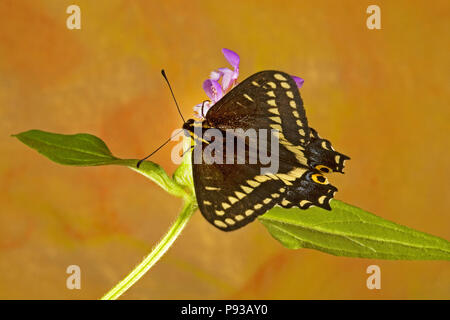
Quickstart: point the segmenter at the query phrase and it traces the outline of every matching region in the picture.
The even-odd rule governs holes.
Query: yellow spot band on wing
[[[325,195],[321,196],[318,200],[318,201],[320,204],[324,204],[324,202],[327,196]]]
[[[225,223],[220,220],[214,220],[214,224],[219,227],[222,228],[226,228],[228,227]]]
[[[259,182],[264,182],[269,180],[271,179],[267,176],[265,175],[261,175],[259,176],[255,176],[254,179]]]
[[[269,104],[271,106],[277,106],[276,103],[275,99],[269,99],[271,100],[267,100],[267,104]]]
[[[245,215],[248,216],[252,215],[254,212],[254,210],[250,209],[249,209],[245,211]]]
[[[304,200],[300,201],[300,207],[303,207],[308,204],[312,202],[309,201],[307,200]]]
[[[291,185],[293,184],[289,181],[292,181],[296,179],[294,177],[294,179],[290,176],[286,174],[277,174],[277,175],[285,185]]]
[[[296,168],[287,173],[289,174],[287,175],[289,175],[296,178],[300,178],[306,171],[306,169],[302,168]]]
[[[281,118],[279,117],[270,117],[271,120],[277,123],[281,124]]]
[[[230,218],[226,218],[225,221],[226,223],[230,225],[234,225],[235,223],[235,221],[234,220]]]
[[[205,187],[206,190],[215,191],[220,191],[221,189],[216,187],[206,186]]]
[[[265,174],[270,178],[276,180],[278,180],[278,178],[275,174],[269,173]]]
[[[280,132],[282,131],[282,127],[279,125],[275,124],[271,124],[270,126],[271,128]]]
[[[261,184],[259,182],[252,180],[247,180],[247,184],[253,187],[257,187]]]
[[[298,162],[306,166],[307,162],[303,152],[304,148],[301,146],[296,146],[289,142],[284,136],[282,132],[278,131],[277,131],[273,134],[277,134],[279,141],[285,148],[294,153],[296,158]]]
[[[271,108],[269,109],[268,110],[268,111],[274,114],[279,115],[279,112],[277,108]]]
[[[286,82],[281,82],[281,86],[286,89],[290,89],[290,85]]]
[[[283,75],[276,73],[278,74],[274,74],[274,78],[281,81],[285,81],[287,80]]]
[[[255,189],[242,185],[240,186],[242,190],[248,194],[250,193]]]
[[[231,196],[229,197],[228,198],[229,202],[232,204],[233,204],[239,201],[237,198]]]
[[[247,195],[238,191],[236,191],[235,194],[239,199],[241,199],[245,197]]]

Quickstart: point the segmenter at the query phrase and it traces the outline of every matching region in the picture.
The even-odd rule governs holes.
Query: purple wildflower
[[[292,76],[291,74],[291,76],[297,85],[297,86],[299,89],[303,86],[304,80],[305,79],[296,76]]]
[[[226,94],[230,90],[237,84],[237,79],[239,75],[239,68],[240,58],[237,53],[223,47],[222,52],[226,59],[233,68],[233,70],[226,68],[220,68],[211,72],[209,78],[203,82],[203,88],[210,100],[196,105],[194,108],[194,112],[198,118],[203,119],[210,108]],[[295,76],[291,76],[299,88],[301,88],[305,80]]]

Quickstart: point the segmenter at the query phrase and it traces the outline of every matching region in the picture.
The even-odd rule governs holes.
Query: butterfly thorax
[[[197,142],[201,141],[206,142],[208,142],[203,139],[203,134],[205,130],[211,129],[211,126],[206,122],[208,121],[197,121],[193,119],[188,119],[183,125],[182,129],[184,129],[184,132],[187,137],[191,137],[192,139],[193,140]]]

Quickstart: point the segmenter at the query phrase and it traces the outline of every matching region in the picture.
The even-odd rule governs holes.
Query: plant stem
[[[100,299],[102,300],[114,300],[118,298],[132,286],[136,282],[163,256],[180,234],[190,218],[197,208],[195,199],[186,196],[183,209],[177,219],[172,225],[168,231],[158,244],[153,249],[151,252],[138,266],[113,288]]]

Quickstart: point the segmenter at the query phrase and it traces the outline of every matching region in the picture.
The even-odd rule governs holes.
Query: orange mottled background
[[[56,165],[9,135],[34,128],[62,133],[87,132],[101,137],[117,157],[139,158],[153,150],[182,124],[159,70],[165,67],[186,117],[192,115],[192,107],[206,98],[200,85],[212,69],[228,66],[220,51],[224,46],[236,51],[241,55],[241,79],[262,69],[278,69],[305,78],[302,93],[310,123],[339,150],[352,157],[345,174],[330,178],[340,189],[337,198],[395,222],[450,240],[449,147],[449,1],[251,1],[1,0],[0,5],[0,286],[0,299],[97,299],[128,273],[147,254],[177,216],[181,202],[141,176],[123,167],[78,168]],[[448,261],[388,261],[337,257],[310,250],[287,250],[275,241],[258,221],[233,233],[223,233],[210,226],[197,211],[171,250],[150,272],[121,298],[131,299],[450,299],[450,271]],[[66,267],[73,264],[80,265],[82,273],[82,290],[67,290],[66,285]],[[81,7],[82,30],[66,29],[66,6],[76,3]],[[382,30],[367,30],[366,25],[366,7],[377,3],[381,8]],[[382,274],[382,290],[366,289],[366,268],[372,264],[380,265]],[[170,161],[171,145],[155,155],[153,159],[171,173],[177,167]]]

